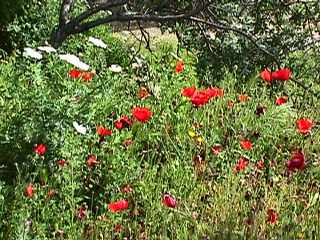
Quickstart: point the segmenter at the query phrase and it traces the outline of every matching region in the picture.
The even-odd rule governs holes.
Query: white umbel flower
[[[42,60],[42,54],[31,48],[27,47],[28,48],[24,48],[23,56],[28,57],[29,57],[40,60],[41,58]]]
[[[78,133],[85,135],[87,131],[87,128],[85,126],[78,124],[75,120],[73,123],[73,127],[75,128]]]
[[[89,65],[81,61],[77,56],[70,54],[61,54],[63,55],[59,55],[60,59],[66,61],[71,64],[82,70],[87,71],[90,67]]]
[[[122,72],[122,70],[121,66],[120,66],[116,64],[112,64],[109,68],[109,70],[113,72],[118,73]]]
[[[39,50],[47,53],[51,53],[56,52],[56,49],[50,46],[41,46],[37,48]]]
[[[98,47],[105,48],[107,48],[107,45],[100,39],[92,37],[91,38],[90,36],[88,41],[94,45]]]

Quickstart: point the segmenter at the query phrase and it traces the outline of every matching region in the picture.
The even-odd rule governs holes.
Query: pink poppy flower
[[[313,126],[313,121],[310,119],[306,118],[302,118],[298,120],[297,121],[297,129],[300,133],[305,135],[310,133]]]
[[[162,203],[167,207],[171,208],[175,208],[176,206],[176,199],[172,196],[169,194],[167,193],[163,195]]]
[[[246,140],[241,140],[240,143],[241,147],[245,150],[251,150],[253,147],[253,143],[249,140],[248,140],[244,139]]]
[[[249,164],[249,160],[243,157],[241,157],[238,162],[234,168],[234,172],[237,173],[244,170],[247,166]]]

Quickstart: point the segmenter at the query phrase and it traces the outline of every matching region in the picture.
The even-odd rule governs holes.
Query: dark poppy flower
[[[281,105],[282,105],[286,103],[288,99],[288,97],[287,96],[284,96],[277,98],[275,102],[277,106],[278,104],[278,106]]]
[[[122,200],[120,200],[116,202],[113,202],[108,204],[108,209],[112,212],[114,213],[126,210],[127,208],[128,210],[129,204],[128,200],[124,199]]]
[[[84,207],[80,207],[77,211],[76,216],[79,220],[83,220],[86,216],[86,208]]]
[[[136,107],[132,109],[132,115],[139,121],[144,123],[148,121],[152,117],[153,113],[148,109],[150,108],[142,107]]]
[[[180,73],[184,71],[184,66],[185,68],[184,62],[182,60],[178,60],[180,61],[177,61],[175,71],[176,73]]]
[[[249,160],[243,157],[241,157],[234,168],[234,172],[237,173],[245,169],[249,163]]]
[[[184,88],[181,90],[181,95],[189,98],[192,98],[193,94],[196,92],[196,87],[194,86],[190,87]]]
[[[64,167],[67,163],[68,162],[64,159],[61,159],[57,161],[57,163],[60,167]]]
[[[264,160],[259,160],[256,165],[257,169],[262,170],[266,167],[265,166]]]
[[[45,144],[36,144],[33,149],[33,151],[37,154],[41,156],[45,154],[47,150],[47,148]]]
[[[112,131],[102,126],[97,126],[96,131],[97,134],[101,137],[110,136],[112,135]]]
[[[122,185],[121,192],[127,194],[133,192],[133,189],[131,185],[127,184],[123,186]]]
[[[92,80],[94,76],[94,73],[90,72],[83,72],[81,76],[84,81],[88,81],[87,82]]]
[[[171,195],[167,193],[163,195],[162,203],[167,207],[171,208],[175,208],[177,203],[176,204],[176,199]]]
[[[30,183],[26,186],[25,191],[25,196],[31,198],[33,197],[34,193],[34,189],[33,184]]]
[[[239,103],[240,102],[246,102],[250,100],[250,97],[249,96],[245,94],[242,94],[238,96]]]
[[[292,155],[291,159],[287,161],[287,167],[288,171],[303,170],[305,166],[305,158],[304,154],[300,149],[299,151],[295,151]]]
[[[129,146],[133,144],[133,140],[131,139],[125,139],[127,140],[123,141],[122,145],[127,149]]]
[[[212,98],[223,97],[224,95],[224,90],[216,87],[211,87],[213,88],[208,88],[206,91],[208,96],[210,97],[208,98]]]
[[[245,150],[251,150],[253,148],[253,144],[250,140],[244,139],[245,140],[241,140],[240,143],[241,147]]]
[[[211,151],[214,155],[218,155],[222,152],[223,148],[222,145],[218,144],[213,146],[212,145]]]
[[[232,100],[228,100],[227,105],[228,109],[232,109],[234,106],[234,102]]]
[[[69,76],[72,78],[80,78],[82,74],[82,71],[75,69],[71,69],[69,72]]]
[[[271,224],[275,224],[277,222],[278,218],[278,213],[273,209],[268,209],[267,212],[267,222]]]
[[[150,96],[150,94],[147,88],[145,87],[141,87],[138,92],[138,98],[142,100],[145,99]]]
[[[306,118],[302,118],[298,120],[297,121],[297,129],[300,133],[305,135],[310,133],[313,126],[313,121],[310,119]]]
[[[210,99],[210,98],[207,93],[208,92],[204,90],[202,91],[196,91],[193,95],[191,99],[192,104],[197,107],[203,106],[203,105],[207,104]]]
[[[286,81],[290,79],[292,73],[290,69],[288,68],[282,68],[284,69],[280,69],[272,73],[272,80],[275,80]]]
[[[47,197],[50,198],[54,197],[56,195],[56,191],[53,189],[49,189],[48,194],[47,192]]]
[[[260,73],[260,77],[265,81],[268,83],[272,82],[272,74],[270,70],[269,69],[265,69]]]
[[[255,113],[256,115],[260,117],[262,115],[264,115],[267,110],[268,109],[264,106],[258,105],[260,106],[257,106]]]
[[[121,224],[116,224],[114,227],[114,232],[119,233],[122,231],[123,227]]]
[[[88,167],[92,168],[93,167],[99,163],[99,161],[97,161],[97,157],[94,155],[92,154],[87,157],[87,161],[86,162]]]

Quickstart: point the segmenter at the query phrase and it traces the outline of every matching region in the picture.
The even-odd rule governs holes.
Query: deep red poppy
[[[149,121],[153,114],[150,110],[149,108],[143,107],[136,107],[132,109],[132,114],[135,118],[136,119],[141,122],[145,123],[145,122]]]
[[[83,220],[86,216],[86,208],[85,207],[81,207],[77,210],[77,214],[76,215],[79,220]]]
[[[211,151],[214,155],[218,155],[222,152],[223,148],[222,145],[218,144],[213,146],[212,145]]]
[[[101,137],[110,136],[112,135],[112,131],[102,126],[97,126],[96,131],[97,134]]]
[[[83,72],[81,76],[84,81],[88,81],[87,82],[92,80],[94,76],[94,73],[90,72]]]
[[[290,79],[292,73],[290,69],[288,68],[282,68],[284,69],[280,69],[272,73],[272,80],[275,80],[286,81]]]
[[[82,71],[75,69],[71,69],[69,72],[69,76],[72,78],[80,78],[82,74]]]
[[[224,90],[216,87],[212,87],[210,88],[209,88],[206,90],[207,94],[209,97],[209,98],[213,98],[222,97],[224,96]]]
[[[49,189],[48,194],[47,192],[47,197],[50,198],[54,197],[56,195],[56,191],[53,189]]]
[[[283,105],[284,104],[288,101],[288,97],[287,96],[284,96],[277,98],[275,102],[277,106],[278,105],[279,107],[279,105]]]
[[[303,170],[305,166],[305,158],[304,153],[301,150],[293,152],[291,159],[287,161],[287,167],[288,171]]]
[[[87,157],[87,161],[86,162],[88,167],[92,168],[93,167],[99,163],[99,161],[97,161],[97,157],[94,155],[92,154]]]
[[[249,163],[249,160],[243,157],[241,157],[234,168],[234,172],[237,173],[245,169]]]
[[[57,163],[60,167],[64,167],[67,163],[68,162],[64,159],[61,159],[57,161]]]
[[[272,81],[272,74],[270,70],[269,69],[265,69],[260,73],[260,77],[265,81],[269,83]]]
[[[122,211],[128,209],[129,205],[129,204],[128,200],[124,199],[122,200],[120,200],[116,202],[109,203],[108,205],[108,209],[112,212],[114,213]]]
[[[171,208],[175,208],[177,203],[176,204],[176,199],[171,195],[167,193],[163,195],[162,203],[167,207]]]
[[[33,184],[30,183],[26,186],[25,191],[25,196],[31,198],[33,197],[34,193],[34,191]]]
[[[45,144],[36,144],[33,149],[33,151],[37,154],[41,156],[45,154],[47,150],[47,148]]]
[[[267,222],[271,224],[275,224],[277,222],[278,218],[278,214],[275,210],[271,209],[268,209],[267,212]]]
[[[193,95],[191,99],[192,104],[197,107],[203,106],[203,105],[207,104],[210,99],[209,94],[208,96],[207,91],[203,90],[201,91],[196,91]]]
[[[297,121],[297,129],[300,133],[305,135],[310,133],[313,126],[313,121],[310,119],[306,118],[302,118],[298,120]]]
[[[192,98],[193,94],[196,92],[196,87],[194,86],[190,87],[184,88],[181,90],[181,95],[189,98]]]
[[[185,68],[184,62],[182,60],[178,60],[180,61],[177,61],[175,71],[177,72],[175,73],[180,73],[184,71],[184,66]]]
[[[245,140],[241,140],[240,143],[241,147],[245,150],[251,150],[253,148],[253,144],[250,140],[244,139]]]

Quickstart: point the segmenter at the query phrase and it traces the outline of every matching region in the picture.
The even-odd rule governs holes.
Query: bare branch
[[[59,24],[61,26],[63,26],[68,23],[69,19],[69,14],[73,5],[75,0],[63,0],[60,11]]]

